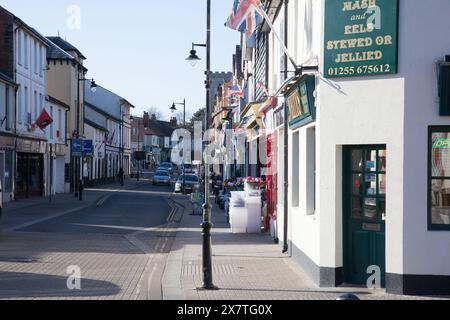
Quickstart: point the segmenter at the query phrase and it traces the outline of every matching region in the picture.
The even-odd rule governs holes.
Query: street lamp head
[[[186,59],[193,67],[197,65],[197,63],[201,60],[198,56],[196,50],[195,51],[194,49],[190,51],[190,54],[188,58]]]
[[[176,112],[177,110],[175,103],[174,103],[170,109],[172,113]]]
[[[90,89],[92,93],[95,93],[97,91],[98,85],[96,84],[94,78],[93,80],[92,78],[91,83]]]

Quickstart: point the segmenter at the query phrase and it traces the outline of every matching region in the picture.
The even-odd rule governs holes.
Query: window
[[[10,89],[7,85],[6,87],[5,92],[5,126],[6,130],[10,130],[10,121],[9,117],[10,105]]]
[[[292,207],[299,207],[300,203],[300,135],[298,131],[293,133],[292,142]]]
[[[36,41],[33,41],[33,47],[34,53],[33,51],[34,64],[33,69],[35,74],[38,74],[38,57],[37,46],[38,48]]]
[[[33,116],[32,122],[36,122],[38,117],[37,116],[38,104],[37,91],[34,91],[34,103],[32,112]]]
[[[18,64],[21,65],[22,65],[22,56],[23,38],[23,34],[19,29],[18,34],[17,46],[18,60]]]
[[[25,58],[24,64],[25,68],[27,68],[28,70],[29,64],[29,47],[28,36],[26,33],[24,36],[24,60]]]
[[[17,111],[18,123],[22,124],[22,107],[23,99],[22,95],[23,93],[21,87],[19,87],[17,94],[18,99],[17,103],[18,109]]]
[[[4,191],[7,192],[12,192],[13,182],[14,174],[13,176],[14,161],[13,152],[11,151],[5,151],[5,165],[4,180],[5,184],[4,185]]]
[[[61,109],[58,109],[58,137],[59,139],[63,139],[64,136],[62,130],[62,113]]]
[[[40,107],[38,111],[37,117],[39,117],[41,112],[44,110],[44,95],[42,94],[40,94]]]
[[[43,66],[44,62],[43,60],[44,54],[44,50],[42,46],[39,46],[39,73],[40,77],[43,77],[44,65]]]
[[[306,190],[307,212],[308,215],[314,215],[316,210],[316,128],[308,128],[307,131],[307,163],[306,182],[307,186]]]
[[[26,122],[25,113],[26,115],[29,111],[29,100],[28,87],[25,86],[24,89],[24,109],[22,115],[23,120]]]
[[[450,230],[450,127],[430,127],[429,132],[429,170],[428,174],[429,192],[429,216],[428,218],[430,230]]]

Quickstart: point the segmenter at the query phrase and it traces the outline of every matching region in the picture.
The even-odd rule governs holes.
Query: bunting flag
[[[45,108],[42,113],[38,119],[35,124],[35,127],[37,127],[41,129],[42,131],[46,131],[44,130],[53,123],[53,119],[51,117],[46,111]]]
[[[252,38],[257,28],[264,20],[263,16],[260,14],[261,10],[261,0],[234,0],[233,10],[227,21],[225,25],[230,28],[238,31],[242,33],[246,33],[248,39]]]

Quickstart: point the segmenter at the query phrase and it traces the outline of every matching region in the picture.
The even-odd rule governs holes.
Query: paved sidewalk
[[[215,226],[213,230],[213,261],[214,283],[220,289],[215,291],[201,291],[196,288],[202,284],[202,259],[201,230],[200,226],[202,217],[190,215],[190,202],[185,198],[184,203],[187,207],[171,251],[163,279],[163,295],[165,300],[333,300],[345,293],[356,293],[362,300],[403,299],[419,299],[414,297],[394,296],[386,294],[384,290],[373,290],[349,288],[319,288],[311,282],[301,268],[293,262],[291,258],[281,253],[281,249],[267,235],[238,235],[232,234],[226,221],[224,212],[215,207],[213,211],[213,222]]]
[[[40,197],[21,200],[4,204],[3,210],[3,214],[0,221],[0,231],[7,232],[11,232],[25,227],[29,224],[34,224],[40,221],[44,221],[54,217],[85,209],[95,205],[110,195],[112,191],[118,191],[126,189],[133,189],[138,187],[147,182],[145,181],[127,180],[124,187],[117,184],[110,184],[90,189],[85,190],[82,201],[75,197],[73,193],[56,195],[51,198],[47,197]]]

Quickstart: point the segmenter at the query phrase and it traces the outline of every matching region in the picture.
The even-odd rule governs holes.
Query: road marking
[[[85,206],[73,209],[60,213],[35,220],[24,224],[7,229],[3,230],[3,232],[14,232],[18,230],[26,228],[53,219],[79,211],[89,208],[92,205],[87,205]]]

